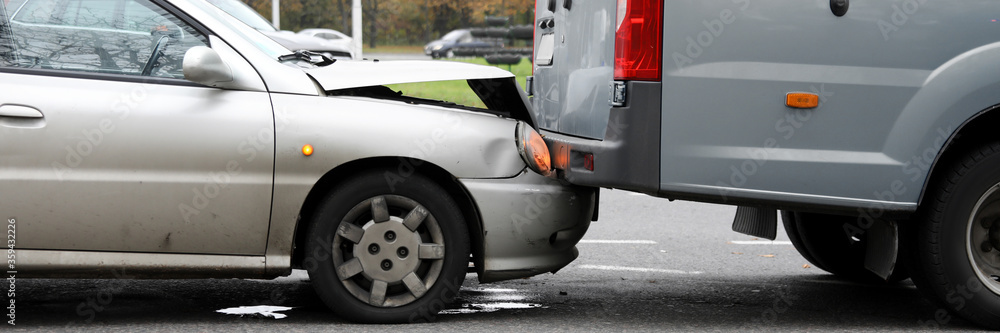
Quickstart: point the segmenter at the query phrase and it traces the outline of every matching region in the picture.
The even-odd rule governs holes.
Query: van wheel
[[[469,238],[465,222],[458,206],[445,190],[429,179],[416,174],[390,187],[382,172],[370,172],[353,178],[339,185],[323,202],[311,222],[306,245],[307,261],[316,263],[306,266],[315,290],[328,307],[344,319],[367,323],[401,323],[432,320],[456,296],[465,276],[469,258]]]
[[[951,166],[929,190],[914,225],[910,226],[906,235],[911,249],[910,263],[913,268],[913,280],[919,289],[941,306],[966,319],[992,329],[1000,329],[1000,143],[992,143],[971,151]]]
[[[845,231],[844,224],[854,224],[857,218],[853,217],[813,213],[782,211],[782,219],[787,233],[796,250],[809,262],[814,266],[837,276],[861,283],[885,283],[886,281],[864,267],[867,245],[867,238],[863,233],[855,239]],[[899,261],[889,278],[888,282],[898,282],[907,279],[908,275],[903,263]]]

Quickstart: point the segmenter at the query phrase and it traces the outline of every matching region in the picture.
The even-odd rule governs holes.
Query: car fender
[[[266,259],[268,272],[281,274],[289,269],[295,231],[301,209],[310,191],[324,175],[338,166],[357,160],[388,157],[397,161],[385,174],[387,182],[402,182],[414,172],[414,168],[424,163],[436,165],[456,178],[483,179],[509,178],[518,175],[526,166],[515,146],[515,130],[517,121],[492,115],[435,106],[416,106],[400,102],[357,97],[330,97],[272,94],[275,113],[275,176],[271,220]],[[306,144],[313,148],[308,155],[302,150]]]
[[[888,136],[883,150],[886,155],[902,163],[899,182],[892,184],[900,193],[893,193],[898,201],[919,202],[933,166],[943,152],[943,147],[967,121],[1000,101],[1000,68],[995,65],[1000,62],[1000,43],[993,43],[970,50],[952,59],[935,69],[900,114]]]

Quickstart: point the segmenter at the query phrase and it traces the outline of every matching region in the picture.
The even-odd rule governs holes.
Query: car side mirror
[[[225,63],[216,51],[206,46],[196,46],[189,49],[185,54],[183,61],[183,71],[185,79],[208,86],[217,87],[224,83],[228,83],[234,81],[234,76],[232,70],[229,65]]]

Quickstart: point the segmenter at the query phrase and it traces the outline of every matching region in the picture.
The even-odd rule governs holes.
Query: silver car
[[[0,17],[0,212],[10,224],[10,268],[20,278],[99,278],[125,275],[144,278],[275,277],[289,275],[293,267],[306,268],[318,294],[339,316],[361,322],[404,322],[431,319],[443,303],[456,295],[471,265],[482,283],[558,271],[577,257],[576,245],[594,216],[596,196],[594,188],[571,186],[550,177],[549,154],[512,74],[496,68],[445,62],[379,62],[337,61],[287,49],[203,0],[28,0]],[[388,84],[466,79],[487,108],[464,107],[444,102],[407,97],[384,86]]]

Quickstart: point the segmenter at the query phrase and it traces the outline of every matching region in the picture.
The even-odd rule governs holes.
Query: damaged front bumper
[[[571,185],[565,182],[544,177],[528,170],[513,178],[507,179],[464,179],[460,180],[477,204],[482,223],[482,248],[477,251],[476,266],[480,282],[491,282],[532,276],[561,269],[577,258],[579,253],[575,246],[587,231],[597,204],[597,188]]]

